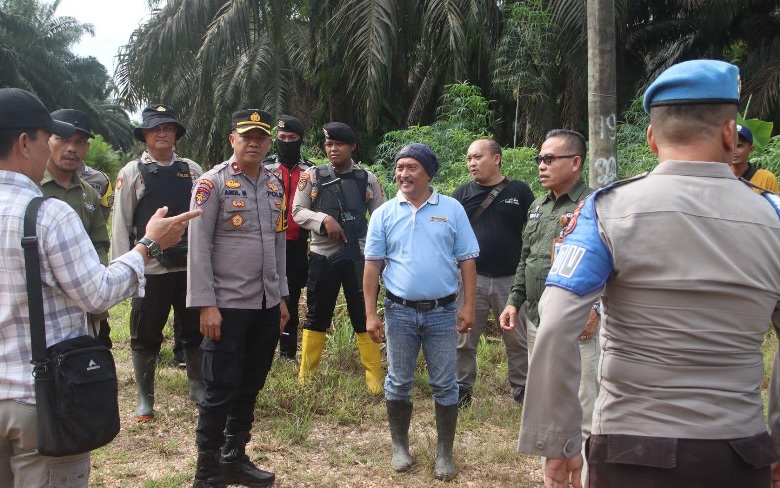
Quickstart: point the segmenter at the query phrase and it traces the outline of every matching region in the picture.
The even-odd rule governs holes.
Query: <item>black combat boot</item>
[[[199,450],[198,454],[195,478],[193,484],[193,488],[226,488],[226,484],[221,472],[220,463],[220,452],[218,448],[213,450]]]
[[[245,451],[245,447],[251,436],[247,431],[233,434],[226,434],[226,442],[222,449],[222,456],[220,460],[220,467],[226,484],[238,484],[253,488],[265,487],[270,486],[274,483],[275,475],[269,472],[258,469],[250,460]]]

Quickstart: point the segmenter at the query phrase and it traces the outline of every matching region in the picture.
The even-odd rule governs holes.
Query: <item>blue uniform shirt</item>
[[[457,262],[474,259],[479,255],[479,246],[464,209],[456,199],[438,194],[434,189],[428,200],[419,208],[415,208],[399,191],[396,197],[379,207],[370,218],[365,249],[365,259],[369,261],[385,260],[387,266],[382,273],[386,289],[395,295],[408,300],[433,300],[458,292]]]

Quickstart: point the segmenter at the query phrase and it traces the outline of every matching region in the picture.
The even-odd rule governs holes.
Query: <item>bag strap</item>
[[[24,219],[24,235],[20,243],[24,250],[30,320],[30,324],[32,355],[32,364],[37,365],[46,362],[46,344],[44,324],[43,302],[39,255],[38,248],[38,240],[36,228],[38,211],[43,201],[49,197],[34,197],[27,206]]]
[[[501,191],[508,185],[511,180],[505,176],[502,181],[497,185],[493,189],[488,195],[482,203],[470,217],[470,223],[474,223],[479,216],[491,205]]]

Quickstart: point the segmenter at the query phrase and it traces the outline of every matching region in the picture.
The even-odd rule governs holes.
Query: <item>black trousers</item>
[[[299,323],[298,307],[302,290],[306,285],[308,273],[308,244],[306,238],[297,240],[288,240],[286,244],[287,274],[289,297],[288,307],[290,318],[284,329],[285,335],[281,335],[279,341],[280,356],[295,359],[297,350],[297,339]]]
[[[150,351],[159,352],[160,346],[164,340],[163,330],[172,306],[181,323],[180,341],[186,347],[199,345],[203,338],[200,332],[200,315],[198,309],[188,309],[186,305],[187,275],[186,270],[155,275],[146,275],[145,298],[132,298],[130,317],[130,325],[131,349],[138,351]]]
[[[254,418],[253,414],[258,393],[264,386],[267,375],[270,370],[279,335],[280,309],[278,305],[271,308],[259,310],[239,309],[219,309],[222,316],[221,340],[217,342],[204,337],[201,347],[203,351],[203,376],[206,387],[204,399],[199,406],[199,418],[196,430],[196,441],[199,448],[204,450],[219,449],[224,443],[224,432],[231,434],[250,431]]]
[[[770,465],[778,459],[768,433],[762,433],[750,438],[722,440],[677,439],[622,435],[591,435],[587,441],[586,452],[588,464],[588,479],[585,485],[590,488],[711,488],[715,487],[732,488],[766,488],[770,486]]]
[[[358,283],[354,265],[351,260],[346,260],[334,265],[330,265],[326,257],[315,253],[310,253],[309,260],[309,269],[307,285],[307,313],[304,328],[325,333],[331,324],[338,295],[340,288],[343,287],[348,312],[353,328],[356,333],[366,332],[366,321],[365,310],[361,288]]]

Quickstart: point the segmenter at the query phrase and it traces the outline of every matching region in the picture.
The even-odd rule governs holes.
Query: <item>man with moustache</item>
[[[167,205],[171,216],[188,210],[194,182],[202,172],[200,166],[192,160],[181,158],[174,152],[174,145],[187,131],[177,119],[175,111],[170,107],[160,104],[145,108],[142,114],[142,123],[134,129],[134,137],[148,146],[139,159],[128,162],[120,171],[117,178],[111,245],[113,255],[120,255],[133,246],[139,236],[143,236],[146,223],[154,209],[162,205]],[[184,241],[173,249],[161,254],[146,266],[146,297],[133,299],[130,314],[130,330],[133,365],[138,397],[134,420],[138,422],[151,421],[154,417],[154,382],[156,365],[161,345],[164,340],[163,331],[172,307],[181,321],[181,340],[183,344],[190,391],[189,398],[196,403],[202,400],[204,387],[202,378],[199,322],[198,311],[186,308],[187,274],[186,256],[188,244]]]
[[[421,347],[426,361],[430,385],[435,402],[437,445],[434,473],[437,479],[450,480],[456,475],[452,452],[458,414],[458,387],[455,374],[457,333],[468,333],[474,325],[475,309],[476,269],[475,259],[479,254],[479,245],[463,208],[455,199],[438,194],[429,184],[439,167],[439,160],[426,144],[412,143],[402,148],[396,155],[395,177],[399,190],[398,194],[375,212],[370,221],[366,246],[366,268],[363,284],[368,334],[378,344],[387,336],[388,373],[385,382],[385,397],[393,451],[391,465],[395,471],[403,472],[412,468],[413,460],[409,452],[408,432],[412,414],[411,388],[415,382],[418,355]],[[384,306],[385,328],[378,317],[376,305],[380,271],[384,262],[387,266],[382,273],[386,291]],[[458,289],[457,267],[460,268],[464,298],[460,312],[456,300]]]
[[[314,165],[302,157],[301,150],[304,134],[304,126],[297,118],[282,114],[277,121],[276,145],[277,151],[275,157],[264,159],[263,164],[282,180],[287,204],[286,257],[287,263],[286,267],[289,293],[288,308],[291,317],[279,339],[279,357],[293,362],[296,358],[299,319],[298,308],[302,288],[306,285],[308,270],[307,260],[309,231],[297,224],[292,218],[293,202],[297,187],[302,181],[301,176]]]
[[[249,440],[256,400],[269,372],[280,333],[289,318],[286,303],[288,292],[286,278],[286,230],[285,197],[281,180],[262,164],[271,144],[270,125],[272,118],[268,112],[257,109],[245,109],[233,113],[229,139],[234,152],[231,158],[208,171],[199,178],[190,208],[203,210],[202,219],[190,227],[190,243],[187,305],[200,313],[200,329],[203,334],[203,374],[206,385],[204,400],[200,402],[196,438],[198,454],[194,488],[214,488],[237,484],[254,487],[269,486],[274,483],[274,474],[257,468],[247,456],[245,446]]]
[[[467,150],[467,164],[472,180],[457,187],[451,196],[463,204],[479,243],[480,255],[476,260],[477,272],[477,288],[475,322],[471,331],[458,334],[457,371],[460,407],[464,408],[470,405],[477,372],[476,356],[480,338],[487,326],[488,316],[490,311],[497,320],[505,306],[519,260],[523,242],[522,235],[529,207],[534,199],[531,189],[523,181],[507,179],[501,172],[502,152],[497,140],[482,138],[473,142]],[[520,405],[523,401],[528,364],[528,352],[524,328],[522,323],[510,330],[499,328],[506,349],[508,365],[508,378],[513,399]],[[463,304],[463,293],[458,294],[459,305]]]
[[[39,185],[44,196],[52,196],[69,204],[78,214],[97,253],[101,264],[107,267],[110,242],[105,220],[102,213],[98,195],[92,187],[78,176],[79,170],[84,164],[84,158],[90,146],[89,139],[93,137],[88,116],[82,111],[71,109],[60,109],[51,114],[53,119],[69,123],[75,127],[75,133],[67,139],[53,133],[48,141],[51,152],[43,179]],[[109,315],[107,311],[99,314],[89,314],[88,332],[91,336],[100,338],[106,346],[110,348],[110,339],[105,343],[108,331],[102,331],[102,322],[106,322]]]
[[[37,424],[30,332],[30,315],[23,246],[25,212],[31,200],[42,195],[37,184],[43,177],[51,152],[49,141],[52,134],[67,140],[76,132],[73,126],[53,119],[42,103],[32,93],[16,88],[1,88],[0,94],[0,270],[0,344],[0,485],[24,487],[65,486],[72,488],[85,488],[89,485],[90,453],[60,457],[42,456],[37,451]],[[37,217],[37,243],[41,269],[41,282],[46,340],[49,345],[86,334],[86,311],[96,313],[106,310],[135,293],[144,294],[144,264],[155,254],[179,241],[189,220],[201,213],[190,212],[171,218],[163,218],[167,209],[159,209],[148,221],[145,234],[133,248],[104,267],[99,261],[79,216],[67,203],[51,198],[42,202]]]
[[[326,331],[330,327],[339,290],[343,287],[348,311],[365,371],[366,384],[369,392],[379,394],[382,390],[382,371],[379,345],[372,341],[366,331],[366,316],[361,289],[362,279],[356,276],[356,265],[359,269],[363,263],[356,263],[350,258],[333,259],[342,254],[341,248],[347,244],[347,238],[343,229],[343,225],[354,225],[361,249],[364,245],[367,228],[366,212],[373,213],[384,201],[384,194],[376,176],[353,161],[352,154],[356,147],[356,135],[348,125],[338,122],[329,122],[322,127],[325,137],[324,147],[329,163],[308,169],[301,177],[293,204],[293,217],[296,223],[312,233],[307,286],[307,313],[302,338],[302,350],[299,382],[305,382],[317,369],[325,343]],[[346,224],[347,213],[354,218],[354,223]]]

